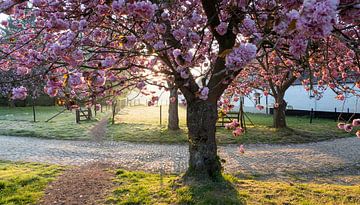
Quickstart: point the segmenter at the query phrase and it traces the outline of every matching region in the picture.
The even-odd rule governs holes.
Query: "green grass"
[[[309,123],[309,118],[305,117],[297,117],[291,116],[287,117],[287,121],[289,129],[277,129],[271,128],[272,124],[272,116],[260,114],[247,114],[254,124],[254,126],[247,121],[247,132],[239,137],[232,137],[232,131],[221,128],[217,128],[217,140],[219,144],[237,143],[242,144],[262,143],[273,144],[302,143],[321,141],[345,137],[351,137],[356,135],[354,133],[347,133],[341,130],[337,129],[337,123],[332,120],[322,119],[314,119],[312,124]],[[116,116],[116,125],[109,125],[107,134],[110,139],[137,142],[177,143],[182,143],[187,142],[186,113],[186,109],[180,106],[179,113],[181,131],[171,131],[167,130],[167,106],[162,106],[162,126],[160,126],[160,107],[154,107],[134,106],[123,110]]]
[[[0,204],[12,205],[31,204],[36,204],[41,197],[43,196],[43,192],[49,182],[53,180],[62,170],[60,166],[31,163],[15,163],[3,161],[0,161]]]
[[[0,107],[0,135],[19,136],[26,136],[46,138],[65,139],[89,139],[89,130],[98,122],[99,118],[104,116],[106,113],[99,113],[96,119],[88,121],[83,121],[79,124],[75,123],[75,112],[66,111],[50,121],[45,123],[45,121],[56,114],[64,108],[62,107],[48,106],[50,107],[36,107],[36,118],[37,122],[33,122],[32,107],[17,107],[13,108],[5,107]]]
[[[220,128],[217,129],[217,140],[219,144],[237,143],[242,144],[262,143],[273,144],[302,143],[313,142],[338,138],[354,136],[354,132],[350,134],[338,129],[335,122],[331,120],[319,119],[315,119],[311,125],[307,117],[287,117],[288,126],[292,129],[277,129],[271,128],[272,122],[272,116],[259,114],[247,114],[254,124],[254,126],[248,124],[246,133],[239,137],[233,137],[231,131]],[[100,118],[105,116],[109,112],[99,113],[96,119],[89,121],[84,121],[79,124],[75,124],[75,114],[69,111],[61,114],[49,122],[44,122],[64,108],[60,107],[36,107],[37,113],[37,122],[32,122],[32,107],[20,107],[14,108],[4,107],[0,107],[0,135],[21,136],[27,136],[60,139],[90,139],[89,131],[97,123]],[[180,106],[179,113],[181,130],[177,131],[171,131],[167,130],[167,106],[162,106],[162,125],[160,126],[159,118],[160,108],[158,107],[135,106],[123,109],[116,117],[116,125],[108,124],[107,134],[107,138],[113,140],[120,140],[133,142],[168,143],[185,143],[188,141],[186,123],[186,109]]]
[[[161,176],[158,174],[152,174],[141,172],[131,172],[122,170],[118,170],[116,180],[117,186],[113,191],[113,195],[107,199],[107,204],[121,204],[125,205],[134,204],[200,204],[206,205],[229,204],[301,204],[305,205],[316,204],[360,204],[360,186],[349,186],[329,184],[301,183],[277,182],[242,179],[229,175],[224,175],[224,178],[218,182],[203,181],[202,183],[188,182],[185,184],[180,182],[180,176],[168,175]]]

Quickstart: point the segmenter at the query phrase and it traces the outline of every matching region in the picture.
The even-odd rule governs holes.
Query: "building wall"
[[[355,112],[360,113],[360,105],[359,99],[351,95],[343,101],[337,100],[336,95],[332,90],[328,89],[323,93],[323,97],[319,100],[315,100],[315,98],[310,98],[309,93],[305,91],[302,85],[295,85],[290,87],[287,91],[285,95],[285,101],[287,101],[289,107],[293,109],[300,110],[311,110],[312,108],[316,111],[325,111],[334,112],[336,107],[337,112],[347,112],[349,108],[350,114]],[[254,100],[252,99],[253,95],[249,97],[245,97],[244,103],[245,111],[254,112],[259,112],[255,108]],[[257,91],[262,94],[261,95],[260,101],[262,105],[266,106],[266,98],[261,91]],[[274,102],[274,98],[268,95],[268,106],[273,107]],[[261,111],[262,114],[266,111]]]

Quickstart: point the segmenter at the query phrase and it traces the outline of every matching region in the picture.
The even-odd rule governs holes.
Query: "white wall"
[[[334,112],[335,108],[337,108],[337,112],[347,112],[348,107],[351,113],[356,112],[360,113],[360,102],[358,103],[356,102],[360,99],[350,95],[343,101],[337,100],[336,95],[332,90],[328,89],[323,93],[323,97],[319,100],[315,100],[315,98],[310,98],[309,93],[305,91],[302,85],[295,85],[290,87],[287,91],[285,95],[285,101],[287,101],[288,105],[293,107],[293,109],[302,110],[311,110],[312,107],[316,111],[325,111]],[[258,112],[254,108],[255,106],[252,97],[254,95],[250,95],[250,97],[245,97],[244,110],[248,111]],[[266,98],[261,91],[257,91],[262,94],[260,100],[262,105],[266,106]],[[272,107],[274,103],[274,98],[270,96],[268,98],[268,103],[269,107]],[[264,113],[264,111],[261,112]]]

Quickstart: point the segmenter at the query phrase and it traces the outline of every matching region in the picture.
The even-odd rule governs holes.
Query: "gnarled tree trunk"
[[[206,101],[201,100],[197,100],[193,102],[189,102],[187,109],[187,124],[189,132],[189,153],[190,151],[189,167],[185,177],[194,177],[197,179],[215,179],[221,175],[221,164],[218,157],[217,152],[217,148],[215,136],[216,128],[216,122],[218,117],[216,104]]]
[[[276,96],[275,97],[276,102],[278,106],[279,107],[274,107],[273,122],[273,127],[276,128],[285,128],[287,127],[286,122],[286,117],[285,113],[287,105],[286,101],[284,99],[284,94],[280,94]]]
[[[171,130],[178,130],[180,129],[179,126],[178,107],[178,97],[177,88],[172,88],[170,91],[170,98],[168,114],[168,129]],[[174,101],[172,103],[171,100],[173,97]]]

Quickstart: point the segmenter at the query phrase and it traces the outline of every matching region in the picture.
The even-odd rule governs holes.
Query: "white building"
[[[341,112],[360,113],[360,106],[359,98],[351,95],[347,96],[344,101],[337,100],[336,97],[337,96],[331,89],[327,89],[323,94],[322,98],[318,100],[310,97],[309,92],[305,92],[303,85],[292,85],[286,92],[284,98],[288,105],[288,109],[300,110],[304,110],[309,111],[312,109],[315,111],[335,112],[335,107],[337,112]],[[254,93],[244,98],[244,110],[248,112],[262,113],[266,113],[266,109],[258,111],[255,107]],[[261,91],[255,91],[260,93],[260,104],[265,107],[272,108],[275,101],[273,97],[269,95],[266,103],[266,98]],[[239,106],[237,102],[235,110],[238,110]]]

